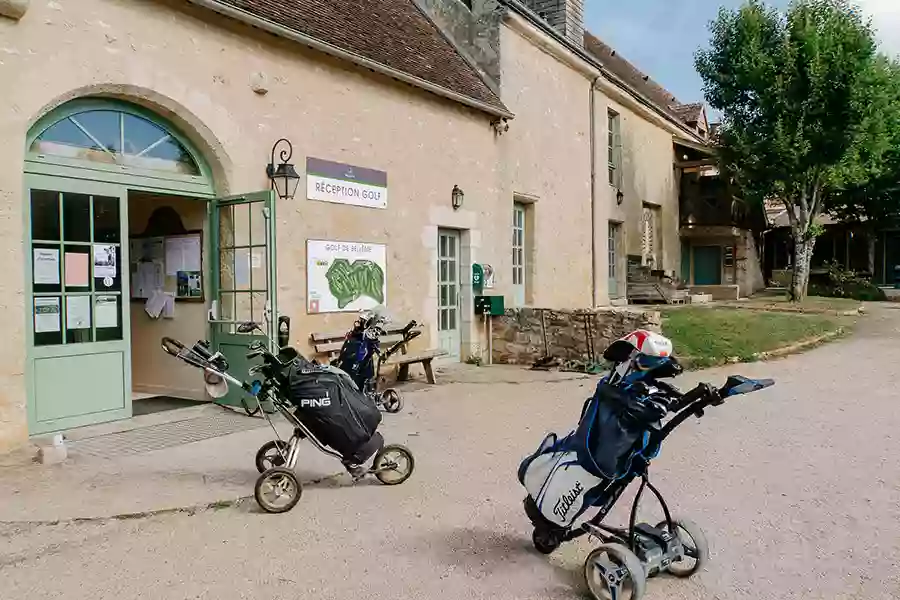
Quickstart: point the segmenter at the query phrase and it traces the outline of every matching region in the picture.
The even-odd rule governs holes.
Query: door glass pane
[[[439,239],[439,256],[443,257],[447,257],[447,236],[441,235]]]
[[[250,204],[239,204],[233,206],[232,213],[234,232],[234,246],[247,246],[251,244],[250,233]]]
[[[448,265],[446,260],[440,260],[439,263],[439,281],[444,282],[448,281]]]
[[[265,246],[262,247],[256,247],[251,250],[250,259],[252,286],[252,290],[268,290],[268,283],[267,252]]]
[[[92,318],[91,295],[70,295],[65,298],[66,343],[87,343],[92,341]]]
[[[225,292],[220,294],[218,316],[220,320],[227,321],[235,321],[235,294],[230,292]]]
[[[123,339],[122,313],[122,297],[119,295],[96,295],[94,298],[94,320],[96,331],[96,338],[98,342],[105,341],[117,341]]]
[[[84,242],[91,242],[90,229],[90,197],[82,194],[63,193],[63,200],[64,239],[67,241]]]
[[[63,267],[65,276],[65,287],[67,292],[85,292],[91,290],[91,265],[92,259],[90,246],[80,245],[64,245]]]
[[[240,322],[244,322],[252,320],[252,298],[250,292],[241,292],[235,294],[235,311],[234,320]]]
[[[231,290],[235,289],[234,264],[234,250],[225,248],[220,250],[219,281],[219,288],[222,290]]]
[[[219,223],[219,243],[221,248],[229,248],[234,247],[235,243],[234,229],[233,206],[223,206],[218,209]]]
[[[36,190],[31,190],[31,231],[33,240],[45,240],[56,241],[61,239],[60,232],[59,192]]]
[[[267,300],[267,294],[264,292],[253,292],[250,294],[251,304],[251,319],[252,321],[261,325],[265,330],[266,320],[265,312]]]
[[[252,204],[250,208],[250,237],[252,245],[264,245],[266,242],[266,234],[268,218],[265,215],[265,204],[261,202],[257,202]]]
[[[31,249],[32,271],[33,291],[37,293],[56,292],[61,292],[61,258],[59,245],[42,243],[34,243]]]
[[[456,245],[457,240],[454,238],[448,238],[448,254],[450,258],[456,257],[457,243]]]
[[[233,251],[234,255],[234,279],[235,289],[240,290],[251,290],[250,248],[238,248]]]
[[[61,317],[62,301],[61,296],[42,296],[33,298],[33,314],[34,342],[35,346],[56,345],[63,342]]]
[[[449,261],[447,266],[448,270],[448,282],[456,282],[456,261]]]
[[[121,291],[122,280],[121,259],[121,249],[119,245],[103,244],[93,244],[93,270],[94,290],[99,291]]]
[[[448,329],[451,330],[456,329],[456,309],[451,307],[448,311]]]
[[[99,242],[106,242],[117,243],[121,242],[119,211],[119,198],[110,197],[94,196],[93,200],[94,232],[94,241]]]

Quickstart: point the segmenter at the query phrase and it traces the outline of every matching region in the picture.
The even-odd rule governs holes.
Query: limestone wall
[[[557,310],[534,308],[507,309],[505,316],[493,318],[493,347],[492,355],[494,364],[515,364],[530,365],[544,356],[551,356],[566,360],[589,360],[588,339],[593,341],[595,359],[600,360],[603,350],[613,341],[636,329],[660,330],[661,319],[659,311],[646,311],[627,308],[601,308],[593,310]]]

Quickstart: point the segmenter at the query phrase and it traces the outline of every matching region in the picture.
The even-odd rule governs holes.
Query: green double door
[[[29,432],[34,435],[131,417],[131,316],[128,229],[128,186],[40,175],[26,176],[25,237],[26,380]],[[262,336],[237,333],[240,322],[255,320],[273,340],[277,318],[275,274],[274,193],[266,191],[209,201],[210,259],[204,274],[212,299],[208,315],[210,341],[227,356],[233,376],[247,377],[246,345]],[[231,390],[223,402],[240,406],[240,391]]]

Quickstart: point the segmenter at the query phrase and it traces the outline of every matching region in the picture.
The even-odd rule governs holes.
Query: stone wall
[[[630,308],[600,308],[593,310],[557,310],[534,308],[507,309],[505,316],[493,318],[493,362],[497,364],[515,364],[530,365],[546,355],[566,360],[588,360],[589,338],[593,343],[595,359],[600,360],[603,350],[613,341],[637,329],[660,331],[661,320],[659,311],[647,311]]]

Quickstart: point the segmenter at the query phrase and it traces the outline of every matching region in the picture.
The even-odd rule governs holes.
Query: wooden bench
[[[398,353],[394,355],[381,366],[398,366],[398,372],[397,381],[409,381],[409,369],[411,365],[421,363],[425,372],[428,384],[436,384],[432,366],[432,361],[436,358],[447,355],[447,351],[440,349],[433,349],[414,354],[409,354],[405,343]],[[346,336],[346,331],[342,332],[316,333],[310,334],[316,355],[327,356],[329,362],[337,358]],[[379,337],[382,350],[386,350],[403,339],[402,331],[403,325],[398,326],[389,326],[385,328],[385,334]]]

